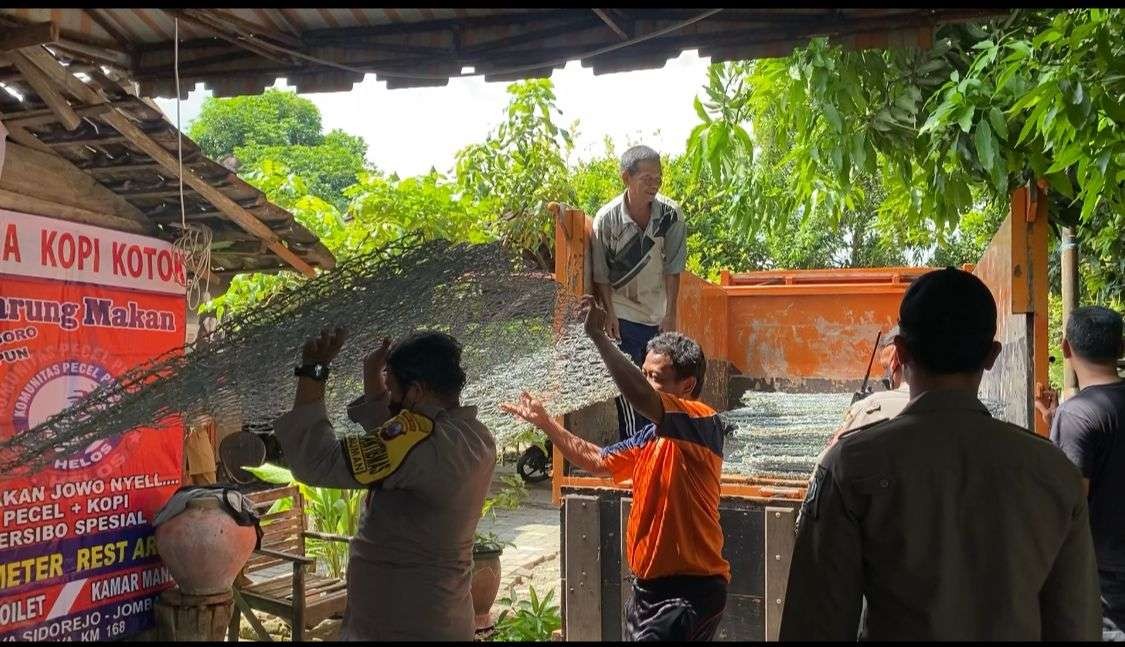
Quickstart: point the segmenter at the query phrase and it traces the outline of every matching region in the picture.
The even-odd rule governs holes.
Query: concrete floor
[[[502,608],[498,600],[514,592],[520,598],[527,598],[529,585],[534,587],[540,597],[554,590],[553,602],[559,604],[559,568],[560,524],[559,509],[551,503],[551,486],[549,481],[536,484],[528,484],[528,499],[517,510],[498,510],[494,518],[482,519],[479,531],[494,533],[503,540],[513,543],[516,547],[507,547],[501,555],[501,587],[492,612],[497,615]],[[500,476],[513,473],[510,465],[499,465],[493,487],[494,492],[501,488]]]

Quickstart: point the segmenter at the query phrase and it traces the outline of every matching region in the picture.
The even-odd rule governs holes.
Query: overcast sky
[[[338,128],[350,134],[362,136],[368,144],[368,160],[382,170],[405,176],[426,173],[432,165],[442,172],[451,172],[456,151],[468,144],[481,141],[500,122],[508,99],[504,82],[485,83],[483,76],[453,79],[444,87],[388,90],[370,74],[349,92],[304,94],[320,108],[324,132]],[[620,153],[627,144],[646,143],[665,153],[682,153],[686,139],[697,120],[691,101],[705,83],[708,59],[700,59],[695,51],[687,51],[661,68],[597,76],[575,60],[552,74],[563,126],[578,118],[580,123],[574,156],[583,160],[602,153],[606,134],[612,137]],[[180,106],[181,122],[185,128],[198,116],[203,100],[210,94],[198,86]],[[156,99],[171,121],[176,120],[176,100]],[[276,86],[291,89],[281,79]]]

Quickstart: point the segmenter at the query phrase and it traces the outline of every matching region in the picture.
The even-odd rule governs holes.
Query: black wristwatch
[[[327,364],[315,363],[299,365],[294,370],[294,375],[307,377],[320,382],[324,382],[327,378],[329,374],[329,367]]]

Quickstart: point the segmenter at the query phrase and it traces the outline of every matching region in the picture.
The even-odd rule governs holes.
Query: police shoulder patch
[[[825,480],[828,476],[829,472],[826,468],[818,464],[811,479],[810,479],[805,498],[798,512],[795,527],[795,531],[799,531],[803,521],[810,517],[815,521],[819,518],[819,499]]]
[[[431,435],[435,426],[432,420],[415,412],[404,411],[385,423],[373,433],[350,435],[343,439],[346,453],[354,476],[358,482],[364,485],[372,485],[382,481],[398,470],[412,449]]]

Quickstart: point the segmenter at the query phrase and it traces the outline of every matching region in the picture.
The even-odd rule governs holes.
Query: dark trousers
[[[723,614],[727,593],[727,582],[720,576],[671,576],[655,579],[634,581],[631,595],[625,606],[625,618],[624,637],[626,641],[712,641]]]
[[[619,346],[622,351],[631,358],[637,366],[642,366],[646,355],[648,342],[659,333],[659,327],[640,324],[622,319],[618,319],[621,341]],[[619,440],[624,440],[632,436],[650,422],[635,411],[631,405],[622,397],[618,396],[615,401],[617,407],[619,427]]]
[[[1099,579],[1103,612],[1103,641],[1125,642],[1125,571],[1113,571],[1099,570]]]

